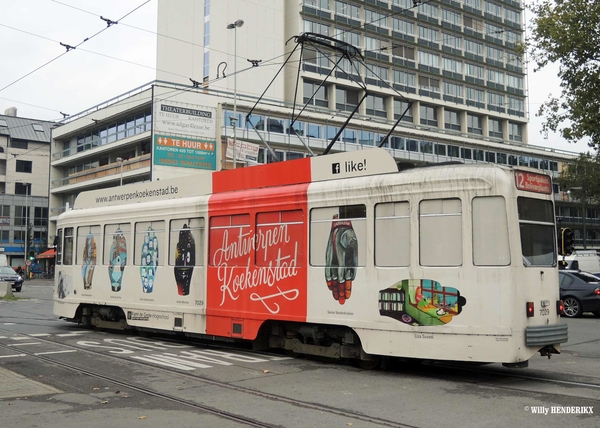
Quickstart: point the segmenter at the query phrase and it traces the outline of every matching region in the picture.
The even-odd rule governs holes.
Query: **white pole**
[[[236,169],[236,133],[237,111],[237,25],[234,24],[234,85],[234,117],[235,119],[233,125],[233,169]]]
[[[24,261],[26,265],[25,272],[26,270],[26,276],[28,280],[28,274],[27,276],[28,270],[27,263],[28,257],[27,259],[28,253],[27,255],[28,237],[28,211],[27,213],[28,207],[28,196],[30,185],[27,185],[26,189],[25,208],[25,227],[24,248]]]

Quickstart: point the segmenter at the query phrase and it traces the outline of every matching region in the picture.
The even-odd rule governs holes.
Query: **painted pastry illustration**
[[[452,321],[453,317],[459,315],[466,304],[466,300],[456,288],[443,286],[437,281],[426,279],[405,279],[386,289],[379,291],[379,309],[380,315],[396,319],[404,323],[417,326],[422,325],[432,326],[439,325],[444,325]]]
[[[338,214],[334,215],[326,250],[326,258],[325,277],[328,289],[331,290],[334,299],[342,305],[351,297],[352,287],[352,282],[355,278],[356,274],[356,268],[358,264],[358,246],[357,237],[350,220],[338,220]]]
[[[72,284],[71,277],[62,271],[58,271],[58,280],[56,288],[57,297],[60,299],[64,299],[71,293],[73,289]]]
[[[111,283],[111,287],[112,291],[117,292],[121,290],[122,280],[127,258],[127,254],[126,239],[120,227],[118,227],[113,236],[113,241],[110,250],[110,257],[108,270]]]
[[[90,233],[86,238],[83,251],[83,256],[82,273],[83,283],[84,289],[88,290],[91,289],[94,271],[96,264],[96,258],[97,254],[96,243],[94,236]]]
[[[153,290],[158,262],[158,239],[154,231],[150,225],[144,235],[144,239],[141,256],[140,273],[142,285],[142,289],[144,293],[151,293]]]
[[[179,233],[179,239],[176,248],[176,257],[174,271],[175,278],[179,295],[189,295],[191,279],[195,263],[195,240],[187,224],[183,224],[183,228]]]

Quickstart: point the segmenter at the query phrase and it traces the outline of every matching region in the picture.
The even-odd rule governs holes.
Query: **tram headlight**
[[[564,314],[564,307],[563,302],[562,300],[558,300],[556,303],[557,313],[560,317],[561,316]]]
[[[527,316],[528,317],[533,317],[534,315],[534,302],[527,302],[526,306]]]

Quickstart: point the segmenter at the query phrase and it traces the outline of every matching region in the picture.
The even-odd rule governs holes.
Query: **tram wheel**
[[[367,360],[359,360],[359,365],[362,369],[367,370],[374,370],[378,368],[381,362],[381,358],[378,357],[373,359]]]
[[[570,296],[563,299],[564,311],[564,315],[571,318],[580,317],[582,313],[582,307],[580,301],[574,297]]]

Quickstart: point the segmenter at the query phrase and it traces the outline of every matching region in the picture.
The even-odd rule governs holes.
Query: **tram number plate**
[[[544,309],[540,309],[540,316],[546,316],[550,315],[550,309],[548,308],[542,308]]]

